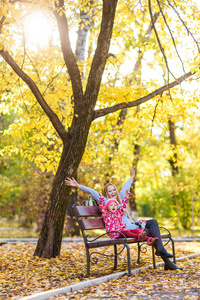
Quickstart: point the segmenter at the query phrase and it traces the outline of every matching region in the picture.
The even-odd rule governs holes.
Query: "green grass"
[[[39,233],[32,230],[28,231],[20,230],[20,229],[18,230],[0,231],[0,238],[37,238],[39,237]]]
[[[38,238],[39,234],[34,228],[30,228],[28,229],[19,227],[21,226],[21,225],[19,221],[15,220],[8,220],[0,219],[0,238]]]
[[[196,224],[193,226],[193,233],[192,231],[192,227],[189,229],[180,228],[180,232],[178,229],[173,223],[170,219],[163,219],[159,221],[158,220],[159,226],[167,228],[171,233],[173,237],[200,237],[200,223],[198,224],[194,223]]]
[[[39,232],[37,232],[34,228],[24,229],[19,226],[21,226],[19,222],[17,220],[7,221],[0,219],[0,238],[38,238],[39,236]],[[182,228],[181,227],[180,234],[178,228],[174,226],[170,219],[163,219],[159,221],[158,220],[159,226],[166,227],[171,233],[173,237],[200,237],[200,223],[198,226],[196,223],[193,229],[193,233],[192,234],[192,230],[186,230]],[[90,234],[94,237],[96,237],[104,233],[104,231],[102,230],[95,230],[93,231],[88,231],[88,234]],[[63,237],[66,237],[65,230],[63,232]],[[140,218],[142,219],[146,219],[148,218],[142,217]],[[34,226],[36,227],[35,223]]]

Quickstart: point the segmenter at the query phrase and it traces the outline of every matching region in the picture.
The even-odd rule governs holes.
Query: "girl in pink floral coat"
[[[125,225],[122,220],[122,217],[127,206],[128,200],[129,191],[126,191],[126,197],[122,200],[122,204],[118,207],[119,204],[116,199],[112,198],[108,199],[105,205],[104,202],[104,198],[100,192],[99,205],[99,207],[102,213],[102,216],[104,220],[106,232],[110,234],[108,235],[112,238],[124,237],[124,235],[127,237],[131,237],[136,238],[142,241],[146,240],[148,244],[148,245],[152,245],[156,243],[158,240],[158,238],[154,238],[146,236],[146,232],[141,229],[142,228],[137,228],[133,230],[127,230]],[[112,231],[116,231],[118,232],[109,233]]]

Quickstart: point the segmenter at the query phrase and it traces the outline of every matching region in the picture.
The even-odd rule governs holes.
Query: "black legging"
[[[148,236],[153,237],[158,237],[158,241],[157,242],[154,246],[155,246],[156,250],[161,251],[165,250],[164,246],[163,245],[162,240],[158,223],[156,219],[149,219],[151,220],[147,220],[146,223],[145,231],[146,231]],[[165,268],[168,269],[172,270],[177,269],[177,266],[168,258],[164,257],[163,258],[161,254],[161,257],[165,263]]]
[[[157,237],[158,239],[157,243],[155,245],[156,250],[163,251],[161,250],[165,250],[164,246],[163,245],[161,236],[159,227],[158,223],[156,219],[149,219],[151,220],[147,220],[146,223],[145,231],[146,231],[148,236],[153,237]]]

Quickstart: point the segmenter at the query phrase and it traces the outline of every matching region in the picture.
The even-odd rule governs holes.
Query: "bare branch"
[[[141,63],[143,58],[144,52],[144,51],[139,50],[138,56],[137,60],[133,69],[133,73],[138,71],[141,67]],[[118,121],[116,125],[118,126],[122,125],[126,117],[127,111],[127,109],[125,108],[120,111],[120,112]],[[151,21],[150,24],[144,37],[145,41],[149,41],[152,31],[153,26]],[[156,22],[159,15],[159,11],[158,13],[155,13],[154,17],[153,15],[153,20],[154,24]],[[129,83],[131,84],[131,80],[132,81],[131,79]],[[139,107],[138,105],[137,109]]]
[[[106,54],[103,58],[103,60],[105,63],[107,59],[111,56],[115,58],[117,57],[113,54],[111,53]]]
[[[192,74],[194,73],[189,72],[185,74],[169,84],[167,84],[158,89],[151,93],[139,99],[134,101],[130,101],[129,103],[120,103],[110,107],[94,111],[93,120],[97,119],[98,118],[109,114],[117,111],[121,109],[126,108],[134,107],[146,102],[151,99],[158,95],[161,95],[163,92],[168,90],[178,85],[185,80],[195,74]]]
[[[52,77],[50,81],[47,85],[43,93],[43,97],[44,96],[49,87],[50,87],[55,79],[60,75],[62,71],[65,66],[65,63],[60,70],[56,75]]]
[[[3,24],[4,22],[6,18],[7,17],[3,16],[2,17],[0,21],[0,34],[3,26]]]
[[[49,118],[55,129],[63,141],[64,142],[66,142],[68,136],[67,132],[57,116],[52,110],[44,99],[40,91],[37,86],[34,82],[19,66],[14,60],[8,52],[1,48],[0,53],[0,54],[4,60],[8,63],[13,70],[29,87],[35,97],[42,108]]]
[[[199,53],[200,51],[200,47],[198,43],[191,32],[190,31],[183,19],[181,18],[178,12],[174,6],[168,1],[170,0],[167,0],[167,1],[169,5],[174,11],[177,15],[179,19],[180,20],[187,31],[189,35],[191,35],[192,38],[197,46]]]
[[[152,133],[154,121],[156,117],[157,108],[159,104],[160,100],[159,98],[155,106],[153,115],[151,129],[151,133]],[[162,96],[162,95],[163,94],[159,95]]]
[[[180,61],[182,65],[183,70],[185,73],[185,71],[182,59],[181,58],[177,49],[174,37],[173,36],[170,28],[168,24],[165,16],[161,7],[160,2],[161,1],[157,0],[158,5],[163,18],[166,26],[168,30],[172,40],[175,50]]]
[[[149,8],[150,15],[152,22],[152,26],[154,30],[156,37],[156,38],[158,42],[159,47],[161,51],[162,52],[166,67],[168,71],[168,83],[169,81],[169,73],[171,74],[174,79],[175,79],[175,77],[170,70],[168,64],[167,58],[165,54],[164,50],[160,41],[158,33],[156,29],[155,24],[153,21],[153,15],[151,7],[151,0],[148,0]]]
[[[146,33],[144,37],[144,38],[147,43],[150,39],[151,33],[152,33],[153,25],[156,22],[159,15],[159,11],[158,13],[155,13],[153,17],[153,20],[152,19]],[[133,73],[134,72],[138,71],[141,67],[141,63],[144,55],[144,51],[139,50],[138,56],[137,60],[133,69]],[[153,21],[153,23],[151,22]],[[131,84],[131,81],[130,82]]]

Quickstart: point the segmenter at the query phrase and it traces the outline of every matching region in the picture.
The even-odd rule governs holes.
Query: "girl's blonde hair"
[[[107,198],[109,198],[108,193],[107,191],[109,186],[113,186],[116,190],[117,197],[117,201],[121,204],[122,204],[122,200],[120,199],[118,191],[116,187],[113,183],[107,183],[104,187],[104,196]],[[130,214],[127,208],[126,208],[125,212],[126,212],[129,217],[130,217]]]

